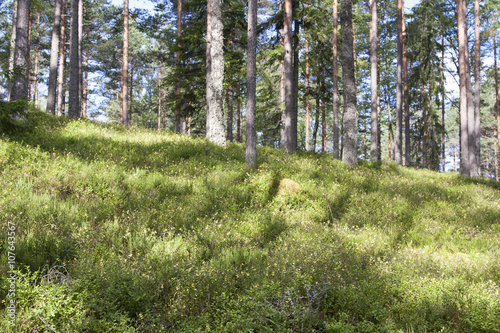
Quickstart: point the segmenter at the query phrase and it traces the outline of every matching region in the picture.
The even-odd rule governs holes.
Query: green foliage
[[[248,170],[244,161],[244,145],[233,143],[222,149],[202,139],[93,123],[86,120],[73,121],[34,112],[28,115],[29,130],[0,137],[0,312],[4,315],[7,299],[7,221],[16,224],[17,308],[19,331],[98,332],[316,332],[495,332],[499,328],[500,242],[500,186],[492,181],[468,179],[456,175],[401,168],[391,164],[363,163],[352,169],[328,156],[301,153],[291,156],[267,147],[259,148],[258,168]],[[6,316],[0,316],[0,326],[9,329]]]
[[[0,133],[8,133],[13,131],[19,128],[19,124],[15,120],[27,115],[26,114],[28,108],[28,104],[25,99],[15,100],[17,101],[8,102],[0,101]]]

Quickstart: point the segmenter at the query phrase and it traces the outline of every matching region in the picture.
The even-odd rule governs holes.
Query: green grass
[[[331,156],[300,153],[291,156],[268,148],[258,148],[258,168],[249,170],[244,164],[244,145],[230,144],[225,148],[216,147],[203,139],[92,123],[84,120],[70,121],[32,112],[26,129],[0,137],[0,328],[11,333],[6,308],[10,284],[7,280],[8,221],[16,225],[16,261],[19,267],[16,291],[18,332],[169,332],[500,332],[500,185],[491,181],[403,168],[390,164],[361,163],[354,169],[332,160]],[[64,266],[72,280],[64,283],[47,282],[45,277],[54,266]]]

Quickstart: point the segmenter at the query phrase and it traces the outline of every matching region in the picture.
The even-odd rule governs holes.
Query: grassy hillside
[[[20,271],[16,278],[17,332],[297,332],[500,332],[500,186],[492,181],[467,179],[456,175],[401,168],[394,165],[362,163],[352,169],[326,156],[301,153],[291,156],[264,147],[258,150],[258,169],[248,169],[244,163],[244,145],[229,144],[227,148],[216,147],[202,139],[91,123],[87,121],[69,121],[31,113],[29,131],[0,136],[0,326],[6,332],[14,332],[8,321],[8,222],[15,226],[15,255]]]

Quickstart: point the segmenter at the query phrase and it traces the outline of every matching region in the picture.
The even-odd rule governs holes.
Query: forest
[[[0,332],[395,332],[500,332],[500,110],[497,57],[500,0],[375,1],[331,0],[146,0],[139,9],[127,0],[0,0]]]
[[[499,135],[497,57],[498,1],[445,1],[421,1],[405,11],[403,1],[347,1],[344,14],[338,1],[260,1],[250,13],[246,2],[228,1],[219,4],[212,25],[207,20],[207,4],[202,1],[155,1],[146,9],[130,9],[127,0],[118,6],[106,1],[11,1],[3,0],[0,5],[2,33],[0,37],[1,67],[0,95],[4,101],[18,99],[11,94],[18,73],[24,81],[21,95],[40,110],[60,116],[79,117],[211,138],[223,146],[226,141],[246,142],[250,132],[253,145],[268,146],[289,151],[302,150],[333,154],[334,159],[348,159],[351,165],[359,160],[392,162],[402,165],[498,179]],[[25,5],[23,57],[14,57],[16,49],[16,29],[18,2]],[[247,67],[255,60],[255,87],[250,90]],[[249,14],[255,9],[255,28],[250,28]],[[348,21],[352,31],[340,27]],[[216,110],[210,115],[210,106]]]

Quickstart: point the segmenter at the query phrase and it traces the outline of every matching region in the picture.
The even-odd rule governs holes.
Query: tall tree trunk
[[[466,57],[466,52],[468,47],[467,36],[465,0],[456,0],[457,8],[457,29],[458,37],[459,59],[460,94],[460,161],[462,174],[466,176],[470,176],[470,166],[469,143],[468,101],[466,73],[467,72]]]
[[[370,26],[370,53],[371,75],[371,142],[370,157],[372,162],[378,161],[380,148],[378,145],[378,110],[377,106],[378,98],[378,61],[377,46],[378,42],[377,25],[378,20],[377,15],[377,0],[370,0],[371,23]]]
[[[129,97],[129,101],[128,120],[128,126],[132,126],[132,122],[133,102],[133,81],[134,77],[133,76],[134,68],[135,67],[131,66],[130,71],[130,78]]]
[[[84,61],[84,66],[83,85],[82,106],[82,117],[83,117],[87,118],[87,114],[88,88],[88,68],[89,58],[89,54],[88,50],[85,54]]]
[[[475,72],[475,92],[474,96],[475,100],[474,117],[474,140],[475,162],[474,168],[471,172],[471,176],[480,177],[481,175],[480,148],[480,99],[481,101],[480,94],[480,25],[479,10],[480,12],[479,0],[475,0]]]
[[[407,36],[404,9],[402,15],[403,19],[402,21],[403,29],[402,28],[403,36],[402,40],[403,46],[403,59],[402,63],[403,69],[403,86],[404,98],[403,96],[404,104],[404,119],[405,125],[404,129],[405,135],[405,166],[411,166],[410,144],[410,120],[409,97],[408,67],[407,54]]]
[[[162,123],[161,121],[162,117],[161,103],[162,105],[162,92],[161,87],[162,73],[162,69],[160,65],[159,69],[158,88],[158,128],[157,126],[158,131],[161,131],[161,127]]]
[[[247,57],[247,104],[246,127],[246,149],[245,160],[246,164],[253,167],[257,164],[256,143],[256,129],[255,125],[256,105],[256,60],[257,20],[257,0],[248,0],[248,34]]]
[[[390,164],[393,160],[393,158],[392,151],[393,151],[392,142],[394,137],[392,123],[392,112],[389,106],[388,111],[389,118],[388,125],[388,156],[389,162]]]
[[[300,27],[299,20],[295,18],[294,22],[293,41],[293,108],[291,121],[292,125],[291,132],[291,151],[295,152],[297,150],[298,130],[298,99],[299,71],[299,33]],[[298,12],[298,0],[293,0],[293,13]]]
[[[128,66],[129,58],[128,60],[129,38],[129,0],[124,0],[124,12],[123,16],[124,21],[123,40],[123,50],[122,71],[121,86],[122,84],[121,97],[121,124],[127,127],[129,118],[128,111]]]
[[[82,46],[83,42],[83,13],[84,9],[83,4],[83,0],[78,0],[78,55],[78,59],[79,81],[79,92],[78,90],[80,104],[82,103],[83,97],[83,70],[82,66],[83,60],[83,50]]]
[[[397,0],[397,70],[396,110],[396,120],[395,153],[395,159],[396,165],[402,165],[402,115],[403,95],[402,72],[403,50],[403,15],[404,7],[403,0]]]
[[[280,66],[280,102],[279,107],[281,115],[280,124],[280,147],[285,150],[285,141],[286,143],[285,134],[285,118],[286,120],[285,111],[285,75],[284,58],[284,54],[281,59]],[[284,46],[284,29],[283,26],[280,30],[280,45]],[[283,0],[279,0],[279,11],[281,12],[283,9]]]
[[[11,98],[12,101],[24,98],[28,99],[28,87],[29,65],[29,32],[28,34],[30,17],[30,0],[17,0],[17,6],[16,35],[15,45],[14,68],[14,77]]]
[[[39,52],[40,46],[40,42],[37,42],[35,48],[35,56],[33,84],[33,89],[32,93],[33,97],[32,100],[33,100],[36,107],[39,107],[39,91],[38,86],[39,64],[39,60],[40,56]],[[36,24],[38,29],[40,30],[40,13],[37,13],[37,22]]]
[[[310,75],[309,52],[309,40],[307,34],[305,34],[305,60],[306,64],[305,73],[305,109],[306,113],[305,126],[305,150],[310,152],[310,105],[309,101],[310,93]],[[305,27],[303,32],[307,32]],[[307,2],[305,6],[308,6]]]
[[[227,100],[227,105],[228,109],[227,120],[227,133],[226,137],[228,141],[233,142],[233,121],[234,113],[233,92],[232,71],[231,66],[228,70],[228,77]],[[233,46],[232,32],[230,32],[228,39],[229,50],[233,51]]]
[[[312,147],[312,151],[314,154],[315,150],[317,141],[317,134],[319,127],[319,123],[320,107],[320,103],[319,94],[318,92],[316,99],[316,105],[315,122],[313,131],[312,142],[313,143]]]
[[[353,42],[352,2],[352,0],[341,0],[341,13],[340,17],[341,25],[342,50],[341,54],[343,83],[344,89],[344,94],[343,98],[344,102],[343,133],[343,151],[342,162],[348,165],[357,165],[357,136],[358,132],[357,123],[356,88],[355,80]]]
[[[242,123],[241,104],[241,98],[237,98],[237,141],[238,143],[242,143]]]
[[[61,29],[61,0],[56,0],[55,3],[54,22],[52,34],[51,45],[50,61],[49,70],[48,91],[46,111],[48,113],[55,115],[56,97],[57,78],[58,56],[59,40]]]
[[[338,0],[333,0],[333,81],[333,123],[333,159],[335,160],[340,159],[339,129],[338,106],[339,106],[338,87],[338,36]]]
[[[497,37],[495,32],[494,39],[494,64],[495,86],[495,93],[496,101],[495,105],[496,109],[497,125],[497,138],[496,161],[497,168],[496,169],[496,181],[500,181],[498,174],[498,170],[500,167],[500,105],[499,88],[498,77],[497,54]]]
[[[327,133],[326,116],[326,112],[325,93],[324,82],[322,82],[322,88],[323,86],[322,93],[321,105],[322,123],[322,153],[325,154],[326,152],[326,141]],[[323,79],[324,81],[324,76]]]
[[[61,23],[60,30],[59,53],[58,73],[57,104],[57,116],[63,116],[64,112],[65,102],[64,103],[65,95],[65,76],[64,76],[66,61],[66,28],[67,0],[61,0]]]
[[[444,172],[446,171],[445,166],[446,168],[445,153],[445,143],[446,145],[445,138],[445,106],[446,90],[445,83],[446,85],[445,72],[445,57],[444,59],[445,53],[444,45],[445,39],[444,40],[444,35],[443,33],[442,40],[443,47],[442,52],[441,73],[442,79],[441,77],[442,83],[442,103],[441,107],[442,125],[442,171]]]
[[[71,2],[71,17],[70,40],[70,77],[69,100],[68,116],[72,118],[78,118],[80,115],[80,96],[79,92],[80,88],[79,61],[79,31],[78,27],[79,15],[78,11],[79,7],[78,1],[75,0]]]
[[[422,138],[422,164],[423,168],[428,168],[427,161],[428,160],[427,155],[427,137],[428,133],[427,128],[427,117],[428,119],[427,110],[427,102],[426,104],[427,98],[426,85],[427,83],[423,84],[422,85],[422,129],[423,133]]]
[[[222,0],[209,0],[210,6],[210,21],[211,35],[209,44],[210,48],[211,67],[209,71],[210,73],[210,79],[207,83],[207,138],[212,142],[220,146],[226,146],[226,140],[224,124],[223,103],[224,105],[223,94],[224,66],[223,49],[223,32],[222,9]]]
[[[213,0],[207,0],[207,26],[206,31],[207,29],[206,36],[206,137],[210,137],[211,135],[210,121],[211,117],[210,112],[210,106],[209,97],[208,93],[211,88],[210,86],[212,79],[211,80],[212,60],[212,49],[211,45],[212,33],[212,24],[211,26],[212,18],[211,20],[212,10],[211,8]],[[179,127],[180,125],[180,120],[179,122]],[[180,131],[180,126],[179,128],[179,133]]]
[[[285,122],[284,120],[285,136],[284,149],[288,152],[294,152],[293,139],[293,123],[292,125],[293,117],[293,102],[294,98],[293,93],[293,59],[292,36],[292,21],[293,17],[292,4],[292,0],[284,0],[284,66],[285,88]]]
[[[15,0],[13,1],[12,24],[12,28],[10,40],[9,66],[9,73],[8,71],[9,79],[7,91],[8,97],[8,101],[12,101],[12,91],[13,83],[14,75],[13,77],[14,69],[15,56],[16,42],[17,23],[18,1],[20,0]]]
[[[180,91],[181,75],[180,77],[181,61],[180,54],[181,44],[182,20],[182,0],[177,0],[177,27],[176,31],[177,41],[177,45],[178,49],[176,53],[176,61],[178,73],[176,83],[176,97],[178,100],[180,95]],[[181,103],[176,103],[175,112],[175,132],[180,134],[181,130],[181,122],[180,115],[181,111],[180,109]],[[208,25],[206,29],[209,29]]]

